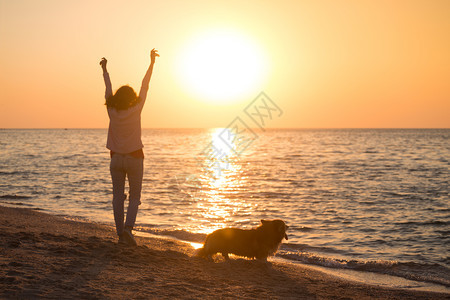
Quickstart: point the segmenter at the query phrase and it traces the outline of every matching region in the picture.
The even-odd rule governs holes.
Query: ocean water
[[[260,219],[283,219],[289,226],[289,241],[284,241],[277,255],[285,259],[334,268],[360,270],[394,275],[414,280],[436,283],[450,287],[450,202],[449,194],[450,164],[450,129],[305,129],[257,131],[246,143],[239,140],[227,128],[212,129],[143,129],[145,164],[142,198],[136,229],[140,231],[173,236],[187,241],[202,242],[207,233],[226,226],[250,228],[258,225]],[[104,223],[113,224],[112,211],[112,187],[109,172],[109,153],[105,147],[107,129],[2,129],[0,135],[0,205],[38,208],[49,213]]]

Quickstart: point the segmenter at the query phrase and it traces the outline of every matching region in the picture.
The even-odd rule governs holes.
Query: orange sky
[[[149,61],[149,52],[154,46],[162,55],[156,63],[147,102],[142,115],[143,127],[163,128],[168,127],[225,127],[263,90],[285,113],[271,123],[269,127],[319,127],[323,128],[338,127],[431,127],[450,128],[450,1],[356,1],[112,1],[0,0],[0,128],[84,128],[105,128],[108,124],[103,98],[104,88],[99,61],[104,55],[107,59],[114,90],[127,83],[138,90]],[[180,79],[180,60],[189,59],[185,53],[199,33],[217,30],[234,31],[245,37],[263,53],[263,80],[229,102],[219,103],[200,97],[186,87],[186,80]]]

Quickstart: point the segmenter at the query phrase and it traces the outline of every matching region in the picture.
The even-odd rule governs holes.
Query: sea
[[[261,219],[283,219],[288,226],[288,239],[283,242],[276,256],[288,261],[340,270],[352,270],[391,275],[415,281],[450,287],[450,129],[254,129],[243,139],[231,128],[208,129],[143,129],[142,134],[145,155],[142,197],[136,225],[137,232],[175,237],[180,240],[201,243],[207,234],[216,229],[226,227],[253,228],[259,225]],[[112,202],[112,186],[109,170],[110,152],[105,148],[107,129],[0,129],[0,205],[31,208],[73,219],[113,225]]]

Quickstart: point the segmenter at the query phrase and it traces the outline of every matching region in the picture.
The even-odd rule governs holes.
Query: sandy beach
[[[212,262],[193,257],[195,250],[188,244],[166,239],[137,237],[138,247],[134,248],[118,245],[112,227],[96,224],[74,221],[28,209],[0,207],[0,298],[29,298],[138,299],[158,298],[259,299],[434,299],[449,299],[450,295],[427,292],[388,289],[354,283],[310,269],[281,263],[265,263],[242,259],[220,260]]]

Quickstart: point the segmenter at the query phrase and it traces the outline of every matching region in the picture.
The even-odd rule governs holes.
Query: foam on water
[[[402,277],[365,271],[359,271],[348,269],[327,267],[311,264],[307,264],[301,263],[302,267],[305,267],[320,271],[337,277],[343,279],[360,283],[396,289],[409,289],[413,290],[434,292],[450,294],[450,288],[439,284],[435,284],[427,282],[406,279]],[[277,261],[291,263],[295,264],[295,262],[281,258],[276,257],[271,259],[273,261]]]

